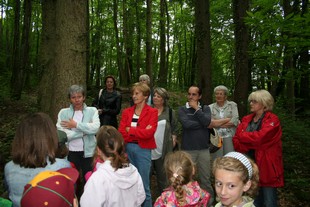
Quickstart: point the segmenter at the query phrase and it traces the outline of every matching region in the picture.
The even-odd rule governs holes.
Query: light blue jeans
[[[151,160],[151,150],[149,149],[145,149],[141,148],[138,144],[131,143],[127,143],[126,148],[126,152],[131,163],[137,168],[139,173],[140,173],[143,183],[146,195],[146,198],[142,205],[142,207],[152,207],[152,199],[150,189],[150,180]]]
[[[260,187],[259,193],[257,197],[256,197],[254,201],[254,205],[257,207],[278,207],[277,200],[277,188],[269,187]]]

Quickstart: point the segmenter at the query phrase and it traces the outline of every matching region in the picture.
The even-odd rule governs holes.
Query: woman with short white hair
[[[235,151],[234,150],[234,145],[233,147],[232,137],[234,136],[236,128],[239,122],[239,117],[237,105],[235,102],[227,100],[228,94],[228,89],[224,85],[220,85],[214,88],[215,101],[216,102],[210,105],[209,105],[211,110],[212,118],[212,119],[217,120],[226,118],[230,118],[230,122],[222,123],[218,122],[218,123],[214,125],[219,134],[223,139],[223,146],[217,151],[211,154],[212,160],[213,160],[218,157],[221,157],[229,152]]]

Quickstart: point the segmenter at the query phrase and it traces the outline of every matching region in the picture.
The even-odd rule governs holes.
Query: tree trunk
[[[238,106],[239,116],[242,117],[247,114],[247,104],[248,92],[250,89],[250,78],[249,59],[248,55],[249,35],[248,27],[245,23],[244,19],[247,15],[247,11],[249,8],[249,0],[233,0],[233,17],[234,23],[235,29],[234,27],[235,41],[235,82],[234,99]]]
[[[160,24],[159,22],[160,28],[160,64],[158,78],[158,85],[165,87],[167,86],[167,74],[168,74],[166,65],[166,29],[165,14],[166,14],[165,10],[166,6],[166,0],[160,0]]]
[[[195,0],[195,25],[196,31],[197,63],[197,69],[199,80],[201,86],[203,91],[202,102],[205,104],[210,104],[212,101],[212,93],[211,84],[212,80],[211,75],[211,42],[210,27],[210,23],[209,0]]]
[[[284,47],[283,58],[284,56],[283,65],[283,70],[287,72],[286,73],[287,77],[285,78],[286,86],[286,96],[287,100],[286,102],[286,106],[291,115],[294,116],[295,112],[295,93],[294,89],[295,83],[295,76],[294,78],[295,66],[293,56],[293,52],[292,48],[290,48],[289,44],[284,42]],[[284,17],[286,17],[291,14],[293,13],[293,8],[291,5],[291,1],[289,0],[283,0],[283,5]],[[288,39],[292,38],[291,35],[284,31],[283,35],[287,37],[288,37]]]
[[[146,0],[147,4],[146,21],[146,72],[149,76],[151,81],[151,87],[153,84],[152,65],[152,0]]]
[[[132,39],[133,31],[133,30],[131,18],[132,13],[131,11],[131,7],[127,5],[127,1],[125,0],[123,2],[123,34],[124,42],[125,54],[124,69],[124,73],[125,75],[123,81],[124,83],[122,84],[128,85],[130,82],[133,68],[132,53],[133,49],[132,46],[133,42],[132,44],[133,37]]]
[[[141,3],[138,3],[141,1],[136,1],[136,36],[137,47],[136,50],[136,70],[133,71],[134,76],[137,80],[140,75],[141,75],[140,71],[142,66],[141,65],[141,48],[142,44],[141,31],[141,20],[143,17],[141,14],[140,9],[141,11]],[[133,79],[135,80],[134,77]]]
[[[121,44],[119,39],[118,22],[118,12],[117,14],[118,8],[118,2],[119,1],[115,0],[113,2],[113,19],[115,35],[115,39],[117,54],[117,66],[120,78],[120,82],[119,80],[120,86],[124,86],[124,82],[126,74],[125,75],[124,70],[122,64],[122,49]]]
[[[86,69],[87,24],[87,1],[83,0],[70,1],[68,0],[60,0],[56,1],[52,0],[47,0],[42,2],[43,28],[42,44],[41,51],[42,55],[41,64],[44,68],[43,77],[41,83],[39,100],[40,106],[42,111],[49,113],[53,120],[56,121],[58,112],[62,108],[69,106],[67,90],[71,85],[76,84],[86,85]]]
[[[29,44],[31,27],[31,19],[32,7],[31,0],[24,0],[24,22],[22,35],[21,46],[21,71],[24,71],[22,79],[22,82],[23,86],[30,86],[30,82],[29,84],[30,79],[29,77],[31,74],[31,69],[29,61]]]
[[[16,0],[14,6],[14,32],[13,43],[12,66],[11,87],[11,98],[15,100],[19,100],[21,98],[21,94],[23,85],[23,70],[21,70],[20,65],[21,65],[20,60],[20,22],[20,0]]]

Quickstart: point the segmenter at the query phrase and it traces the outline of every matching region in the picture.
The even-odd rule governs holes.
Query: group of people
[[[90,107],[85,104],[86,92],[81,85],[72,85],[68,91],[70,106],[59,111],[56,127],[46,113],[37,113],[27,116],[18,126],[12,146],[12,159],[5,167],[5,184],[14,207],[19,206],[141,206],[212,206],[215,199],[214,188],[218,199],[216,207],[249,206],[277,206],[277,188],[284,186],[280,122],[276,115],[271,112],[275,101],[267,90],[259,90],[251,93],[248,99],[252,113],[240,121],[236,103],[228,100],[228,89],[224,86],[219,86],[214,89],[215,103],[208,105],[201,104],[202,91],[200,87],[195,85],[189,87],[186,104],[178,109],[177,113],[168,106],[169,94],[165,89],[159,87],[151,90],[149,77],[145,73],[132,87],[132,106],[123,110],[118,126],[117,116],[121,110],[122,95],[116,90],[116,79],[112,76],[105,77],[105,88],[101,90]],[[214,153],[210,153],[210,129],[215,129],[223,139],[223,146]],[[182,125],[181,150],[173,151],[177,143],[178,122]],[[151,184],[151,177],[155,173],[157,184],[157,192],[152,192],[157,199],[152,203]],[[58,157],[59,151],[64,142],[67,150],[66,156]],[[60,138],[63,132],[66,138]]]

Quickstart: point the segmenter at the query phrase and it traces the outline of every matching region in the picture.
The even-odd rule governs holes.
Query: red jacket
[[[246,129],[249,124],[255,115],[256,114],[251,114],[243,117],[241,123],[238,125],[235,136],[233,138],[233,142],[235,150],[242,153],[245,153],[252,149],[256,150],[255,151],[255,158],[259,169],[260,181],[260,186],[265,187],[280,187],[284,186],[284,174],[282,152],[282,143],[281,139],[282,133],[280,122],[277,116],[271,112],[266,112],[262,120],[261,129],[257,131],[247,132]]]
[[[135,105],[124,110],[122,113],[119,129],[119,131],[123,136],[124,139],[126,143],[131,142],[138,139],[138,143],[141,148],[152,149],[156,148],[156,145],[154,135],[157,128],[158,118],[158,110],[151,107],[146,104],[142,110],[138,120],[137,127],[131,127],[131,124],[133,116],[135,109]],[[149,125],[153,126],[150,130],[145,128]],[[129,127],[130,127],[130,129],[129,132],[126,132],[126,127]]]

